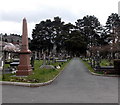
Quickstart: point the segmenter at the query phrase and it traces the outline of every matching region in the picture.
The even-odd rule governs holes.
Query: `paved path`
[[[117,103],[118,101],[118,78],[116,77],[106,77],[91,75],[84,65],[78,58],[74,58],[69,64],[68,66],[62,73],[51,85],[35,88],[26,87],[12,86],[3,86],[3,102],[8,103]]]

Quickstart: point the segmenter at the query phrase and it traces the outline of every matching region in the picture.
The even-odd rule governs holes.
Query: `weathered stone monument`
[[[27,22],[25,18],[24,17],[23,22],[22,37],[22,45],[20,53],[19,51],[20,57],[20,64],[18,65],[18,69],[16,73],[17,76],[26,76],[32,74],[32,71],[30,63],[30,54],[31,52],[28,48],[28,37],[27,26]]]
[[[46,61],[46,52],[44,52],[43,55],[43,63],[40,67],[40,68],[47,69],[54,69],[56,68],[52,65],[47,64]]]

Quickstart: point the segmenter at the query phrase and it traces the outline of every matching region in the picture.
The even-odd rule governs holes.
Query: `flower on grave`
[[[10,79],[11,82],[14,82],[16,80],[14,79]]]
[[[17,71],[12,71],[12,74],[15,74],[16,72]]]
[[[60,66],[59,65],[55,68],[60,69]]]

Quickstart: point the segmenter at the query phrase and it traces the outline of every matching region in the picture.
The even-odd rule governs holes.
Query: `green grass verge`
[[[2,75],[0,75],[0,81],[2,81]]]
[[[82,61],[89,71],[95,73],[99,74],[103,74],[103,72],[95,72],[93,68],[92,68],[90,64],[87,63],[89,62],[83,61],[81,58],[80,60]]]
[[[10,67],[10,64],[4,64],[4,69],[6,69]]]
[[[80,59],[88,69],[89,70],[91,71],[89,72],[94,72],[94,69],[88,64],[89,63]]]
[[[36,60],[34,63],[34,67],[33,74],[26,77],[12,77],[13,74],[5,74],[3,80],[4,81],[18,82],[22,82],[35,83],[39,83],[46,82],[52,79],[56,76],[57,76],[60,71],[63,70],[66,65],[67,64],[68,64],[70,60],[66,62],[57,62],[53,64],[50,64],[56,66],[61,65],[61,68],[59,69],[41,69],[40,66],[42,65],[43,61],[41,60]]]

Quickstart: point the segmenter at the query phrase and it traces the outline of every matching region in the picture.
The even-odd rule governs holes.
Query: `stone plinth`
[[[52,65],[43,65],[39,68],[48,69],[54,69],[56,68]]]
[[[20,57],[20,64],[18,65],[18,69],[16,73],[17,76],[26,76],[32,74],[32,69],[30,63],[30,54],[31,52],[28,48],[28,41],[27,26],[27,22],[25,18],[23,20],[23,29],[22,33],[23,31],[22,36],[22,47],[20,53],[19,51]]]

